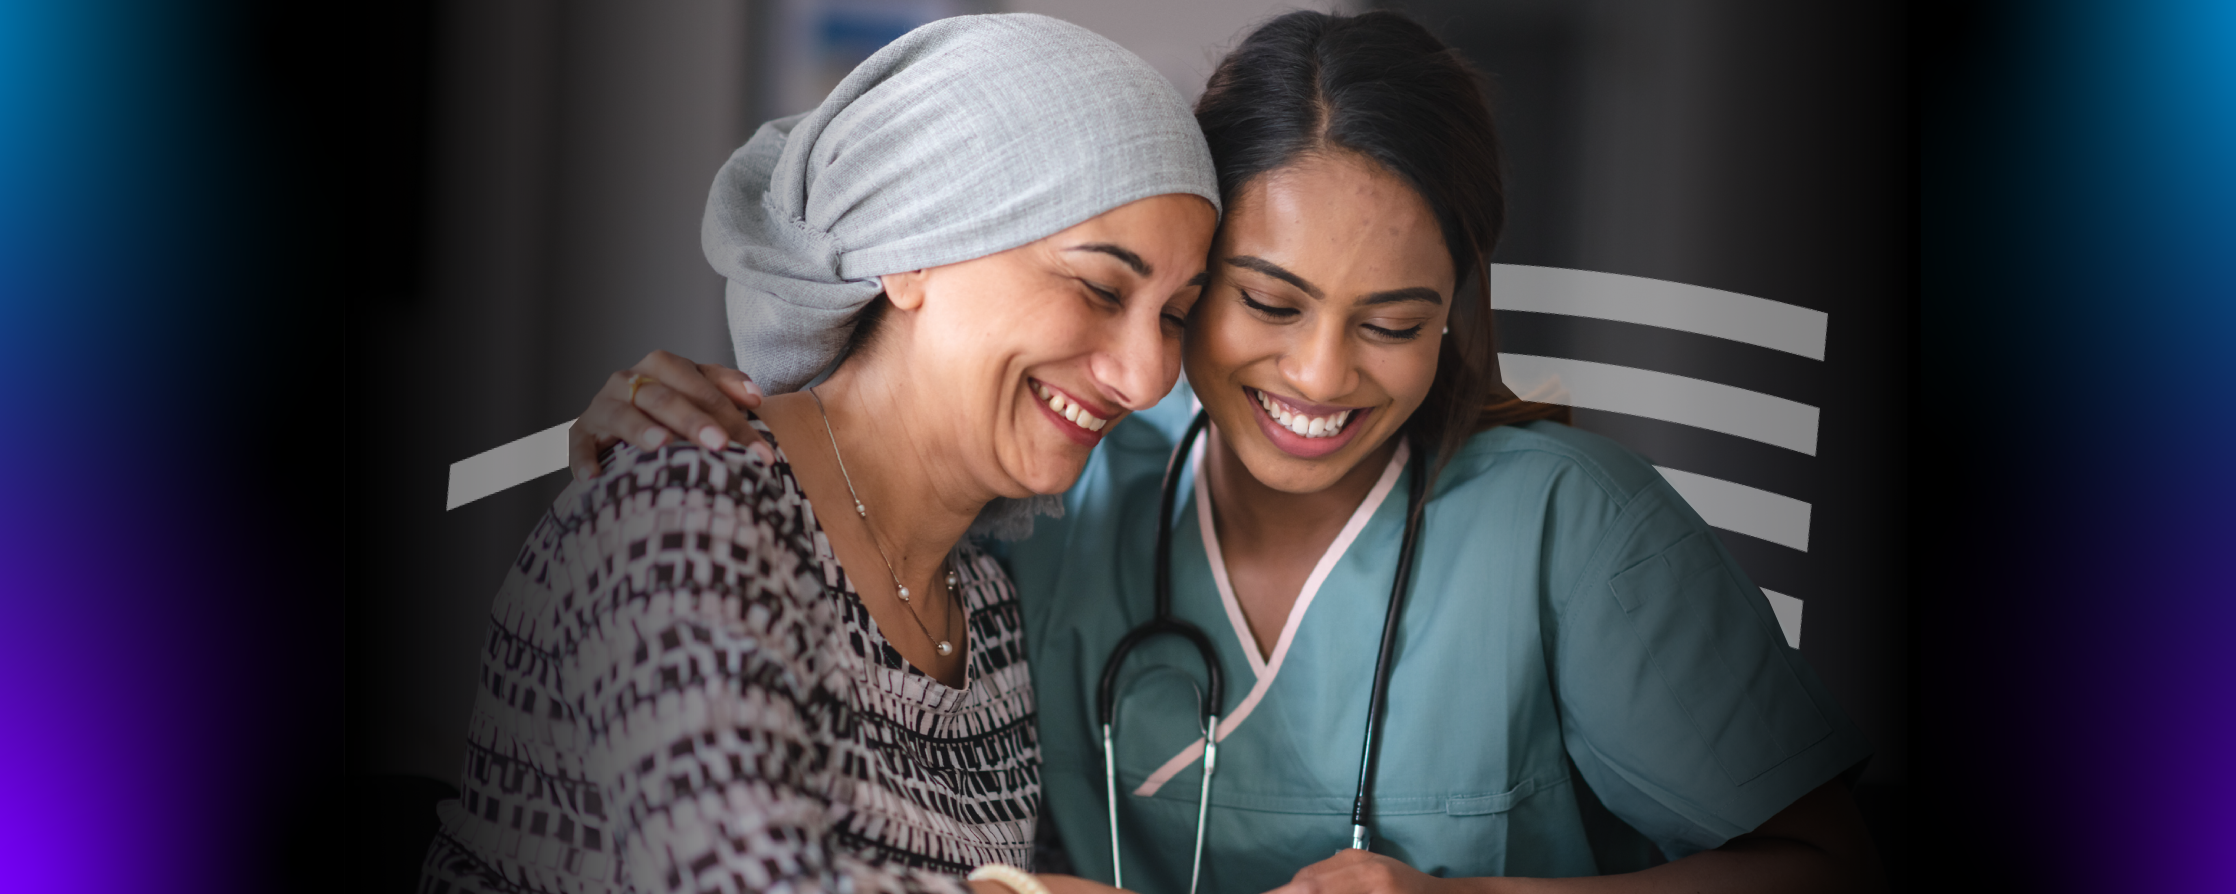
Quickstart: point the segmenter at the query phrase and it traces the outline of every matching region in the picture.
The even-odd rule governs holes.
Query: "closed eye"
[[[1418,337],[1424,329],[1424,324],[1417,324],[1408,328],[1394,330],[1368,323],[1360,325],[1375,335],[1381,338],[1397,341],[1409,341]]]
[[[1295,317],[1302,312],[1298,309],[1265,304],[1256,300],[1246,291],[1237,289],[1238,293],[1247,307],[1255,312],[1275,320],[1283,320]]]
[[[1085,280],[1080,280],[1081,285],[1098,298],[1115,306],[1122,306],[1123,302],[1119,295],[1112,291]]]

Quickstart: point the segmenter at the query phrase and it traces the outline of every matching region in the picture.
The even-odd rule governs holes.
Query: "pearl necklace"
[[[834,454],[858,516],[862,518],[875,550],[887,569],[900,599],[908,609],[908,613],[928,640],[935,641],[938,654],[944,657],[953,653],[951,640],[933,637],[914,607],[909,589],[902,583],[867,520],[867,510],[857,493],[845,466],[825,409],[819,395],[811,389],[806,389],[816,403]],[[943,625],[943,631],[951,626],[956,613],[955,589],[959,583],[959,576],[951,566],[943,576],[949,599],[948,624]]]

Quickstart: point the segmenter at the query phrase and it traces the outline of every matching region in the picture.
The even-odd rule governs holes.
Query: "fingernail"
[[[578,465],[573,467],[573,475],[576,481],[587,481],[594,477],[586,466]]]
[[[749,378],[745,378],[743,383],[746,390],[755,397],[765,397],[765,394],[758,384]]]
[[[647,430],[643,438],[653,450],[666,445],[669,435],[664,428],[654,427]]]
[[[698,440],[707,450],[720,452],[727,443],[726,433],[717,425],[707,425],[700,430]]]
[[[775,458],[772,450],[765,442],[755,442],[750,446],[749,450],[761,459],[764,464],[773,464]]]

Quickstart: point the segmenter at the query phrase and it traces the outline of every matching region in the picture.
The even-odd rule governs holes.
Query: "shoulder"
[[[1601,501],[1624,507],[1645,495],[1667,488],[1651,463],[1608,438],[1552,421],[1539,421],[1516,426],[1501,426],[1473,435],[1446,466],[1437,483],[1438,496],[1530,481],[1560,482],[1551,494],[1566,500]]]
[[[570,485],[555,502],[546,523],[554,566],[550,574],[554,590],[574,590],[576,604],[588,604],[593,615],[664,594],[684,592],[729,603],[818,602],[823,580],[813,514],[781,459],[772,465],[741,449],[710,451],[683,442],[647,452],[625,447],[614,452],[601,477]],[[734,615],[744,606],[730,603],[713,617]]]
[[[1454,456],[1435,486],[1440,517],[1461,522],[1474,536],[1488,532],[1537,538],[1555,593],[1606,580],[1649,558],[1673,550],[1701,553],[1700,561],[1729,567],[1735,580],[1744,580],[1707,524],[1664,479],[1651,462],[1609,439],[1556,422],[1543,421],[1517,426],[1503,426],[1477,434]]]
[[[601,458],[606,471],[598,478],[571,484],[554,503],[552,513],[563,523],[593,523],[599,519],[695,508],[736,518],[796,536],[807,532],[806,502],[780,456],[776,463],[765,463],[748,451],[733,448],[714,452],[684,441],[652,451],[642,451],[627,445],[620,445]]]

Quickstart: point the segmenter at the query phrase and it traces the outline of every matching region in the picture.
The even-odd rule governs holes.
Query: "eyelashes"
[[[1237,289],[1238,294],[1245,305],[1253,312],[1271,321],[1284,322],[1298,317],[1302,313],[1298,309],[1271,305],[1258,301],[1246,290]],[[1395,342],[1405,342],[1417,339],[1425,329],[1425,324],[1419,324],[1403,329],[1392,329],[1363,322],[1360,326],[1376,339]]]
[[[1115,292],[1086,280],[1080,279],[1079,283],[1093,298],[1103,302],[1113,309],[1123,310],[1126,301]],[[1178,312],[1167,312],[1160,315],[1162,320],[1177,328],[1185,329],[1186,324],[1186,315]]]
[[[1296,309],[1275,306],[1262,303],[1256,300],[1246,291],[1237,289],[1238,293],[1246,306],[1255,312],[1276,319],[1288,319],[1299,315],[1302,312]]]

